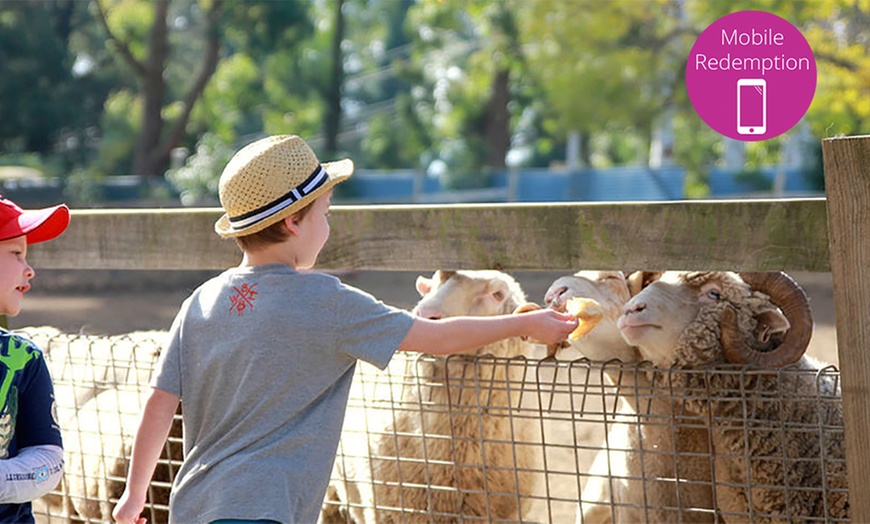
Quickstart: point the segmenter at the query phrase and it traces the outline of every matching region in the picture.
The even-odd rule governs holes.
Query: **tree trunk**
[[[343,56],[341,46],[345,31],[345,25],[343,11],[344,0],[336,0],[335,24],[332,45],[332,70],[331,81],[327,96],[327,108],[325,120],[325,157],[332,158],[338,154],[338,138],[341,119],[341,100],[342,86],[344,81]]]
[[[160,173],[151,153],[156,150],[159,144],[163,128],[162,112],[165,92],[165,87],[163,75],[169,50],[167,18],[169,6],[169,0],[155,0],[155,15],[148,42],[148,55],[144,66],[144,74],[140,79],[143,101],[142,129],[137,141],[134,157],[133,174],[146,175],[152,175]]]
[[[75,0],[62,0],[50,5],[50,9],[54,16],[55,23],[54,27],[61,40],[69,45],[69,40],[73,30],[73,14],[75,10]]]
[[[169,131],[165,131],[166,123],[163,119],[162,113],[166,89],[164,73],[169,55],[168,32],[167,20],[170,0],[155,0],[155,15],[148,42],[148,52],[145,62],[140,62],[132,53],[127,42],[120,40],[112,31],[100,3],[96,2],[98,18],[120,57],[128,64],[138,77],[143,101],[142,127],[136,143],[132,170],[132,174],[160,177],[169,165],[171,151],[181,143],[193,108],[217,68],[222,37],[221,32],[223,0],[213,0],[206,15],[205,50],[202,67],[184,99],[181,114]]]
[[[508,107],[510,100],[510,71],[505,68],[498,70],[494,76],[491,94],[486,113],[485,132],[487,147],[487,165],[496,169],[504,169],[506,165],[506,156],[509,150],[511,134],[510,125],[510,118]]]

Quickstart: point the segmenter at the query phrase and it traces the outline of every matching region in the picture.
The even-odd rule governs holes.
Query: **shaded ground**
[[[208,277],[208,273],[172,274],[125,272],[89,272],[87,283],[75,282],[76,273],[47,271],[39,273],[33,289],[25,298],[23,312],[17,317],[9,319],[9,327],[18,328],[27,326],[52,325],[68,333],[100,334],[109,335],[126,333],[139,330],[168,329],[180,304],[197,284]],[[826,362],[837,364],[832,285],[829,273],[794,273],[794,277],[800,282],[810,297],[816,323],[816,329],[809,350],[810,354]],[[340,275],[344,282],[367,291],[388,303],[400,307],[411,308],[420,297],[415,290],[415,282],[418,272],[353,272]],[[541,302],[548,285],[565,272],[518,272],[513,274],[524,288],[530,300]]]

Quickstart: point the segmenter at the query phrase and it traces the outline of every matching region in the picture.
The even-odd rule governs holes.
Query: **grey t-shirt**
[[[184,432],[184,462],[174,482],[170,505],[170,522],[193,523],[225,518],[274,520],[282,522],[303,523],[316,522],[334,460],[356,361],[360,359],[384,369],[413,323],[412,314],[386,305],[364,292],[341,283],[336,277],[317,273],[300,273],[282,264],[246,268],[233,268],[203,284],[184,302],[171,328],[169,345],[161,355],[152,385],[182,397]]]

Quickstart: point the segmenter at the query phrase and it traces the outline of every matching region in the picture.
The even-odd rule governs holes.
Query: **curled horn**
[[[773,303],[778,306],[788,321],[790,326],[781,343],[770,351],[758,351],[747,344],[738,329],[736,311],[731,307],[724,309],[721,319],[721,334],[724,354],[730,362],[741,364],[751,363],[764,367],[781,367],[798,361],[805,352],[812,334],[813,322],[808,299],[802,288],[790,277],[784,273],[740,273],[740,277],[754,290],[767,294]]]

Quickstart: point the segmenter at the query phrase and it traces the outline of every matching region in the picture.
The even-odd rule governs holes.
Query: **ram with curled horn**
[[[814,326],[807,297],[797,283],[784,273],[666,272],[629,300],[617,324],[625,341],[637,349],[642,358],[653,363],[649,381],[671,395],[674,412],[706,421],[711,453],[714,509],[724,522],[783,522],[806,519],[830,520],[849,519],[849,500],[839,383],[835,374],[823,372],[823,365],[805,355]]]

